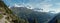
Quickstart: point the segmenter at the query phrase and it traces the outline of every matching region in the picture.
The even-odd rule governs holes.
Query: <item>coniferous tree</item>
[[[34,23],[38,23],[38,22],[37,18],[34,18]]]

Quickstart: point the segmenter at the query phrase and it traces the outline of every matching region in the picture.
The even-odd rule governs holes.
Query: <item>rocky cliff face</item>
[[[17,16],[13,14],[11,10],[6,6],[4,2],[0,0],[0,23],[24,23],[28,23],[26,20],[18,18]],[[26,21],[27,22],[25,22],[25,21]]]

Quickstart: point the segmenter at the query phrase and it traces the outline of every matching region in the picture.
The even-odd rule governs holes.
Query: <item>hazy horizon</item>
[[[27,6],[29,5],[31,8],[42,8],[44,12],[54,11],[54,13],[59,13],[60,11],[60,0],[3,0],[7,5],[8,6],[14,6],[16,4],[18,7],[20,3],[21,4]]]

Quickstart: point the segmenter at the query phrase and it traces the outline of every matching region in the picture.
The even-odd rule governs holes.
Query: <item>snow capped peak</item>
[[[15,7],[26,7],[22,4],[14,4]]]
[[[34,8],[29,5],[23,4],[16,4],[13,6],[18,7],[25,7],[29,9],[33,9]]]
[[[44,4],[43,8],[42,6],[40,10],[40,7],[36,7],[30,4],[15,4],[12,6],[17,7],[26,7],[27,9],[31,9],[35,11],[42,12],[46,12],[55,13],[59,13],[60,11],[60,9],[55,9],[49,8],[49,6],[46,7]],[[45,7],[44,8],[44,6],[45,6]],[[9,8],[10,8],[10,7],[9,6]],[[53,11],[55,12],[52,12]]]
[[[9,6],[9,8],[14,7],[26,7],[28,9],[34,9],[34,7],[29,6],[31,5],[21,4],[14,4],[13,6]]]
[[[27,5],[25,6],[29,9],[35,9],[29,5]]]

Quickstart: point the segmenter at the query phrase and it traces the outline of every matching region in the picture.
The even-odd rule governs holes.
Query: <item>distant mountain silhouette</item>
[[[48,21],[53,17],[49,16],[54,14],[50,13],[44,12],[39,12],[32,10],[34,9],[29,9],[26,7],[14,7],[14,6],[10,8],[14,13],[15,14],[16,14],[20,17],[26,19],[31,23],[33,23],[33,22],[36,17],[37,22],[40,23],[48,23]]]

